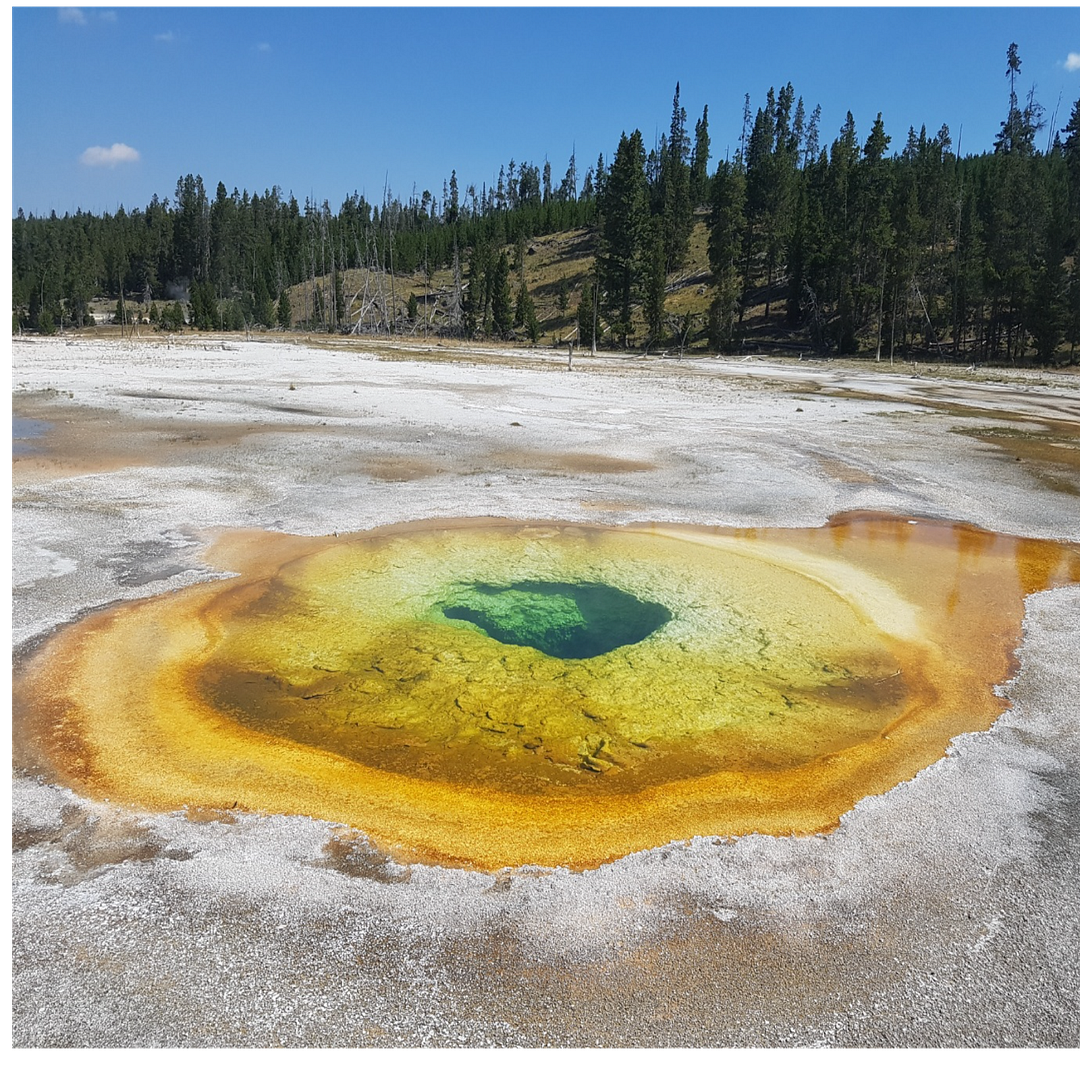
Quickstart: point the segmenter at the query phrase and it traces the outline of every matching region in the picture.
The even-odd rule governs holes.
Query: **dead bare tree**
[[[386,275],[379,257],[378,238],[372,231],[365,236],[366,246],[362,251],[357,240],[357,247],[361,286],[353,296],[349,306],[350,318],[359,300],[359,309],[355,316],[352,332],[356,334],[368,333],[379,334],[388,326],[389,318],[385,293]]]

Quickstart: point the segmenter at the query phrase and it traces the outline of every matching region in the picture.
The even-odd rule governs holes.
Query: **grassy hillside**
[[[422,337],[450,334],[452,328],[448,318],[454,287],[452,270],[441,269],[429,277],[422,272],[390,278],[390,274],[348,269],[343,276],[348,312],[346,326],[355,327],[364,312],[362,333],[385,333],[385,312],[394,309],[399,315],[398,331]],[[540,344],[561,344],[576,332],[576,315],[582,292],[592,272],[597,246],[596,232],[592,229],[580,229],[533,239],[526,245],[524,255],[524,278],[541,326]],[[668,278],[666,310],[671,318],[694,316],[687,347],[706,347],[706,315],[714,294],[707,259],[707,227],[703,216],[698,217],[691,236],[688,256],[683,266]],[[305,282],[289,289],[294,325],[308,324],[312,311],[312,282]],[[505,249],[511,263],[511,291],[516,296],[519,280],[516,249],[510,244]],[[641,347],[645,337],[645,322],[638,310],[632,344]],[[412,323],[404,319],[410,295],[417,297],[417,317]],[[325,292],[331,288],[329,277],[316,278],[316,286]],[[565,309],[560,309],[560,293],[565,292]],[[672,339],[664,345],[676,346],[673,327]],[[524,331],[519,328],[517,338],[524,339]],[[602,323],[600,336],[607,342]],[[463,277],[467,275],[467,263],[462,268]]]
[[[444,268],[427,277],[423,272],[398,276],[352,269],[343,274],[348,313],[345,329],[354,329],[365,311],[361,334],[386,334],[385,313],[393,308],[399,316],[396,333],[420,337],[446,336],[454,332],[448,316],[454,289],[453,272]],[[585,284],[591,277],[598,244],[595,229],[579,229],[534,239],[525,246],[523,275],[541,325],[540,344],[560,345],[576,333],[576,314]],[[687,258],[677,272],[668,276],[665,306],[671,333],[650,351],[657,352],[678,350],[681,330],[687,317],[692,321],[684,343],[687,350],[707,350],[707,317],[715,292],[707,255],[708,230],[704,212],[699,212],[691,234]],[[742,335],[732,352],[802,351],[808,347],[805,335],[792,331],[786,324],[785,284],[774,283],[768,319],[765,315],[765,288],[752,291],[743,321]],[[290,297],[294,326],[308,325],[312,310],[312,283],[308,282],[292,287]],[[631,348],[644,349],[647,334],[641,308],[636,309]],[[516,296],[519,280],[516,248],[509,244],[505,249],[511,263],[511,292]],[[617,347],[601,319],[598,345]],[[413,322],[404,318],[410,295],[417,297],[417,317]],[[316,279],[316,285],[325,292],[332,286],[328,277]],[[566,309],[560,309],[559,296],[565,287]],[[517,328],[516,340],[526,340],[524,330]],[[462,276],[467,281],[467,263],[463,259]]]

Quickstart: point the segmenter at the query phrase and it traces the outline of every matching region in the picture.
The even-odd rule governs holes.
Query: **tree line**
[[[707,106],[691,132],[676,84],[669,128],[648,151],[639,130],[622,135],[608,165],[602,156],[580,177],[575,155],[556,184],[549,163],[508,162],[491,185],[461,189],[453,172],[438,198],[426,190],[403,201],[386,190],[378,206],[353,193],[337,208],[284,196],[278,187],[250,196],[219,184],[211,200],[199,176],[181,177],[172,200],[153,199],[144,211],[15,218],[13,225],[13,298],[17,325],[41,330],[85,324],[91,297],[118,298],[159,304],[158,320],[184,318],[207,330],[279,325],[341,330],[361,326],[342,279],[350,269],[392,275],[453,271],[439,332],[506,338],[519,329],[536,341],[540,327],[524,275],[524,247],[534,238],[584,228],[594,260],[576,307],[576,335],[583,344],[656,347],[695,340],[716,350],[746,348],[766,340],[819,351],[892,357],[926,353],[967,362],[1047,363],[1073,354],[1080,338],[1080,100],[1060,129],[1029,91],[1020,97],[1020,55],[1014,43],[1006,51],[1007,104],[993,151],[963,156],[946,125],[933,134],[912,129],[895,149],[879,114],[863,137],[849,111],[837,136],[827,144],[820,130],[820,107],[809,112],[791,84],[771,89],[755,111],[746,95],[738,149],[711,170]],[[696,268],[688,254],[694,230],[706,230],[708,271],[702,310],[672,309],[671,297]],[[387,331],[415,322],[416,298],[391,296],[380,300]],[[290,303],[290,289],[304,283],[304,311]],[[560,310],[566,307],[566,283],[560,285]]]
[[[811,346],[851,354],[861,349],[881,356],[918,350],[975,361],[1018,362],[1032,358],[1048,363],[1066,340],[1072,353],[1080,339],[1080,267],[1076,266],[1080,230],[1080,100],[1061,131],[1051,122],[1043,151],[1037,146],[1048,123],[1032,89],[1022,105],[1015,86],[1021,64],[1015,43],[1007,49],[1008,107],[992,152],[961,157],[946,125],[933,135],[909,129],[902,150],[889,156],[890,141],[879,113],[864,141],[859,140],[851,112],[829,147],[818,146],[817,111],[808,120],[789,83],[744,125],[744,137],[733,160],[721,163],[713,179],[708,255],[717,290],[707,315],[712,344],[723,348],[740,339],[752,303],[783,303],[786,326],[801,331]]]

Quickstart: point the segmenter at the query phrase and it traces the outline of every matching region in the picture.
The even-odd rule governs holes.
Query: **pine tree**
[[[696,208],[708,203],[708,163],[710,152],[710,140],[708,130],[708,106],[705,105],[701,119],[695,126],[695,142],[691,157],[690,170],[690,196],[692,208]]]
[[[178,331],[184,326],[184,315],[182,305],[177,301],[165,306],[161,314],[161,329],[168,331]]]
[[[660,222],[654,219],[648,250],[643,305],[649,343],[660,342],[664,332],[666,276],[665,272],[666,260],[663,229]]]
[[[451,224],[457,223],[459,214],[459,198],[458,183],[456,175],[456,170],[452,170],[449,186],[448,221]]]
[[[576,159],[576,149],[571,155],[566,173],[560,185],[559,196],[563,201],[572,202],[578,198],[578,193]]]
[[[219,314],[218,301],[214,285],[209,281],[195,282],[192,288],[193,295],[197,290],[201,295],[201,302],[200,311],[202,318],[198,325],[198,329],[208,331],[219,329]]]
[[[1069,184],[1069,219],[1071,223],[1068,239],[1070,252],[1075,253],[1080,245],[1080,98],[1073,106],[1069,121],[1059,134],[1065,137],[1061,145],[1061,151],[1067,168]]]
[[[885,281],[893,239],[893,230],[890,221],[890,169],[884,156],[891,139],[885,133],[881,114],[878,113],[856,169],[856,210],[859,220],[859,246],[856,259],[855,322],[858,326],[873,325],[877,341],[877,356],[880,357]]]
[[[825,194],[825,215],[828,227],[828,261],[830,270],[827,294],[818,298],[828,304],[835,316],[833,331],[834,344],[844,353],[854,353],[857,348],[852,290],[859,221],[855,212],[855,174],[860,152],[853,115],[848,112],[838,137],[831,146],[827,173],[828,189]]]
[[[1015,85],[1021,63],[1015,42],[1008,48],[1006,76],[1010,85],[1008,114],[996,141],[992,164],[993,184],[987,217],[987,253],[990,261],[993,287],[987,345],[992,358],[1003,350],[1007,360],[1013,362],[1024,357],[1033,314],[1045,350],[1050,339],[1049,324],[1056,321],[1050,312],[1035,312],[1039,299],[1036,286],[1040,286],[1044,303],[1058,291],[1040,278],[1040,258],[1044,253],[1048,209],[1040,181],[1040,163],[1035,155],[1034,138],[1041,125],[1042,111],[1030,93],[1026,107],[1020,110]],[[1058,252],[1056,241],[1051,250]]]
[[[625,347],[632,329],[632,311],[641,277],[644,236],[647,219],[647,195],[644,170],[645,154],[640,131],[635,130],[631,136],[622,135],[610,172],[606,177],[600,202],[601,220],[600,252],[598,267],[602,294],[612,328],[622,339]]]
[[[260,276],[257,282],[253,315],[255,323],[264,327],[269,328],[275,324],[273,302],[264,278]]]
[[[500,254],[495,266],[492,284],[492,320],[494,332],[501,337],[508,337],[513,327],[513,308],[509,280],[509,262],[505,251]]]
[[[1025,152],[1033,148],[1031,144],[1035,132],[1026,131],[1024,116],[1019,107],[1015,86],[1016,77],[1020,74],[1022,61],[1019,56],[1016,42],[1009,44],[1007,52],[1007,63],[1006,76],[1009,80],[1010,85],[1009,106],[1006,120],[1002,124],[995,145],[995,152],[1002,153]]]
[[[607,182],[608,172],[604,162],[603,153],[599,154],[593,177],[593,185],[598,199],[602,197]]]
[[[467,339],[473,339],[481,328],[483,323],[483,281],[481,268],[477,264],[475,252],[470,263],[468,283],[462,293],[461,306],[462,332]]]
[[[210,213],[202,177],[189,174],[179,180],[176,186],[173,242],[175,255],[172,278],[204,279],[210,274]]]
[[[770,87],[765,107],[757,112],[746,151],[746,210],[747,220],[744,273],[749,286],[759,267],[764,269],[766,283],[765,318],[770,314],[772,287],[789,235],[797,166],[797,145],[793,139],[790,119],[794,100],[794,90],[790,83],[781,89],[779,98]]]
[[[564,314],[567,310],[569,305],[569,289],[565,278],[560,278],[557,291],[557,305],[559,312]]]
[[[596,327],[594,301],[594,282],[586,280],[583,286],[576,317],[578,332],[578,340],[582,347],[592,348],[593,342],[594,328]]]
[[[201,329],[206,320],[203,308],[203,296],[201,286],[197,283],[192,283],[189,289],[188,310],[188,323],[194,329]]]
[[[515,325],[523,327],[533,344],[539,339],[540,325],[535,310],[534,302],[528,292],[523,277],[519,287],[515,308]]]
[[[532,307],[532,302],[527,290],[526,283],[522,275],[515,303],[514,322],[514,326],[524,326],[526,321],[527,314]]]
[[[745,174],[740,162],[719,162],[711,187],[713,202],[710,218],[708,254],[717,292],[709,312],[709,337],[712,347],[719,349],[728,347],[732,343],[744,287],[742,268],[743,235],[745,227]]]
[[[666,271],[674,272],[685,259],[693,222],[691,195],[691,172],[688,160],[689,146],[686,131],[686,111],[680,104],[680,85],[676,83],[671,123],[666,143],[662,144],[659,163],[660,171],[659,191],[661,212],[663,217],[663,239]]]

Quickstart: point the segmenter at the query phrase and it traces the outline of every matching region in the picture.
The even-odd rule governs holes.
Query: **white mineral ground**
[[[1076,1045],[1080,1039],[1080,586],[1029,597],[1018,672],[994,729],[957,738],[946,757],[887,794],[862,800],[829,836],[692,838],[581,873],[525,867],[492,874],[396,864],[330,823],[292,816],[149,814],[90,800],[16,771],[13,780],[13,1041],[16,1046],[225,1045]],[[573,372],[555,350],[472,350],[181,339],[174,342],[13,341],[14,413],[53,423],[36,453],[14,464],[13,637],[17,653],[54,628],[104,604],[168,591],[212,576],[199,559],[208,532],[233,526],[325,535],[411,519],[485,515],[620,523],[647,520],[747,526],[817,526],[839,510],[866,509],[958,519],[1017,535],[1080,541],[1080,471],[1076,466],[1080,379],[1074,375],[769,360],[576,358]]]

